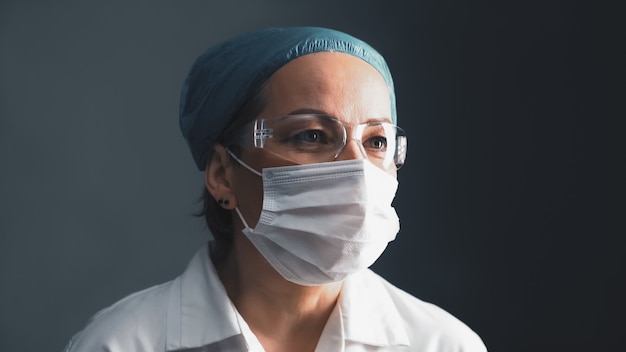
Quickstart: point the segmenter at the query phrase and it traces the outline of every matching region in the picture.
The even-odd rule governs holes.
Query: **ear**
[[[205,170],[205,186],[209,193],[217,200],[222,200],[225,202],[219,206],[221,206],[226,209],[234,209],[237,205],[235,194],[233,187],[233,165],[229,155],[225,148],[219,144],[214,144],[214,152],[211,159],[207,163]]]

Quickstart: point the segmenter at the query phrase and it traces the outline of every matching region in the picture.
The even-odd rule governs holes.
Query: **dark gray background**
[[[190,215],[199,209],[202,181],[177,127],[177,108],[180,85],[193,60],[209,45],[245,30],[269,26],[316,25],[340,29],[368,41],[387,58],[396,82],[400,123],[409,134],[409,159],[399,176],[401,184],[396,203],[403,230],[373,269],[416,296],[444,307],[478,332],[492,351],[600,350],[616,345],[624,331],[624,204],[622,130],[615,123],[624,117],[610,105],[615,98],[624,99],[623,83],[609,65],[622,66],[624,39],[617,28],[617,10],[565,1],[511,2],[457,1],[229,1],[45,1],[2,1],[0,5],[0,351],[59,351],[93,313],[132,292],[174,278],[208,236],[202,221]]]

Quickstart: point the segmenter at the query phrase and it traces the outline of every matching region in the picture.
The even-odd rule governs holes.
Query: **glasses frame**
[[[348,125],[335,117],[325,114],[308,113],[304,114],[293,114],[282,116],[285,117],[304,116],[315,117],[323,117],[341,125],[343,131],[342,146],[336,152],[333,158],[334,161],[347,145],[349,141],[348,136],[348,126],[355,131],[363,131],[364,126],[378,123],[387,124],[394,127],[397,131],[395,144],[396,144],[393,156],[393,161],[397,169],[400,169],[404,164],[406,160],[407,148],[408,147],[406,134],[404,130],[398,126],[386,121],[380,121],[376,120],[372,122],[368,122],[361,124],[348,124]],[[249,131],[252,127],[252,141],[251,145],[255,148],[263,149],[286,160],[293,161],[288,158],[270,150],[266,149],[266,140],[270,138],[274,138],[274,129],[266,125],[266,121],[273,119],[260,117],[246,125],[243,129]],[[367,154],[363,148],[360,138],[353,138],[358,141],[363,154],[367,159]],[[247,137],[242,146],[249,143]]]

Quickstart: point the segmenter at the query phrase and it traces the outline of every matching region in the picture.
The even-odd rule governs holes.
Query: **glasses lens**
[[[406,136],[404,131],[400,128],[392,124],[384,122],[374,122],[357,126],[355,139],[360,140],[368,159],[373,163],[381,168],[386,169],[393,167],[400,168],[404,163],[406,156]]]
[[[262,148],[276,155],[299,164],[306,164],[324,162],[335,160],[346,145],[348,137],[344,124],[340,121],[333,117],[322,115],[290,115],[278,118],[266,119],[260,119],[255,122],[254,135],[254,147]],[[359,142],[361,146],[361,151],[367,159],[377,166],[383,169],[400,168],[406,157],[406,135],[402,129],[392,124],[384,122],[374,122],[365,124],[357,125],[350,129],[352,138]]]
[[[263,120],[263,128],[271,133],[271,138],[266,138],[263,148],[294,162],[304,164],[321,162],[333,160],[338,151],[345,145],[346,135],[343,125],[337,120],[331,117],[320,115],[290,115],[280,118]]]

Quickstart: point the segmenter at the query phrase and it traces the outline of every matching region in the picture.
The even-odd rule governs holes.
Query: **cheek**
[[[397,180],[397,172],[398,170],[394,167],[391,168],[387,170],[384,170],[395,179]]]

